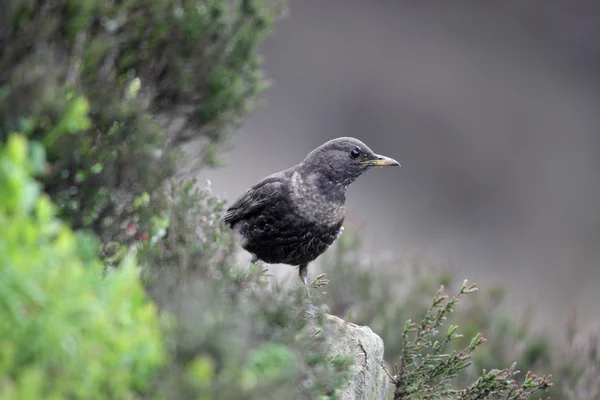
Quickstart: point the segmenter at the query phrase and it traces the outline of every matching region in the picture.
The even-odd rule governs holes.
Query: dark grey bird
[[[253,255],[252,262],[260,260],[267,263],[281,263],[299,267],[299,275],[303,283],[307,284],[307,265],[326,251],[342,232],[346,209],[346,193],[349,186],[361,175],[372,167],[401,166],[396,160],[375,153],[361,141],[350,137],[341,137],[329,141],[309,153],[300,164],[266,177],[249,189],[230,206],[222,218],[226,224],[240,235],[242,247]]]

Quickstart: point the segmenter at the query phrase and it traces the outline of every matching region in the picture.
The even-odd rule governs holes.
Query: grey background
[[[511,299],[519,310],[529,304],[542,309],[541,322],[563,321],[575,310],[591,324],[600,320],[596,305],[600,297],[600,164],[600,6],[584,1],[431,2],[346,0],[292,0],[289,16],[281,21],[271,39],[264,46],[266,69],[273,84],[261,106],[235,135],[224,168],[203,171],[200,176],[213,182],[213,190],[231,201],[260,178],[300,162],[308,152],[325,141],[338,136],[354,136],[366,142],[375,151],[399,159],[403,168],[371,170],[350,188],[348,224],[364,226],[369,251],[376,254],[390,250],[403,257],[424,253],[433,265],[450,265],[458,274],[483,286],[499,281],[510,284]]]

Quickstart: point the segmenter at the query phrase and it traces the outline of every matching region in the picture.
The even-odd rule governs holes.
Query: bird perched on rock
[[[281,263],[299,267],[299,275],[304,284],[307,285],[307,266],[327,249],[342,232],[346,208],[345,204],[347,188],[361,175],[372,167],[401,166],[396,160],[375,153],[361,141],[350,137],[342,137],[328,141],[309,153],[300,164],[266,177],[250,188],[230,206],[222,218],[224,222],[241,236],[241,246],[253,255],[252,261],[262,260],[267,263]]]

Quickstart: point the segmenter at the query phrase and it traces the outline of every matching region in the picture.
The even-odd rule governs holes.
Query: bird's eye
[[[350,154],[351,158],[355,159],[359,157],[361,153],[360,149],[357,147],[350,152]]]

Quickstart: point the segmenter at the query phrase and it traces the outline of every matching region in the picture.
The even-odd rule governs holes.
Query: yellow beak
[[[372,166],[382,167],[387,166],[396,166],[400,167],[401,166],[399,162],[391,158],[385,156],[377,155],[377,158],[375,159],[361,162],[361,164]]]

